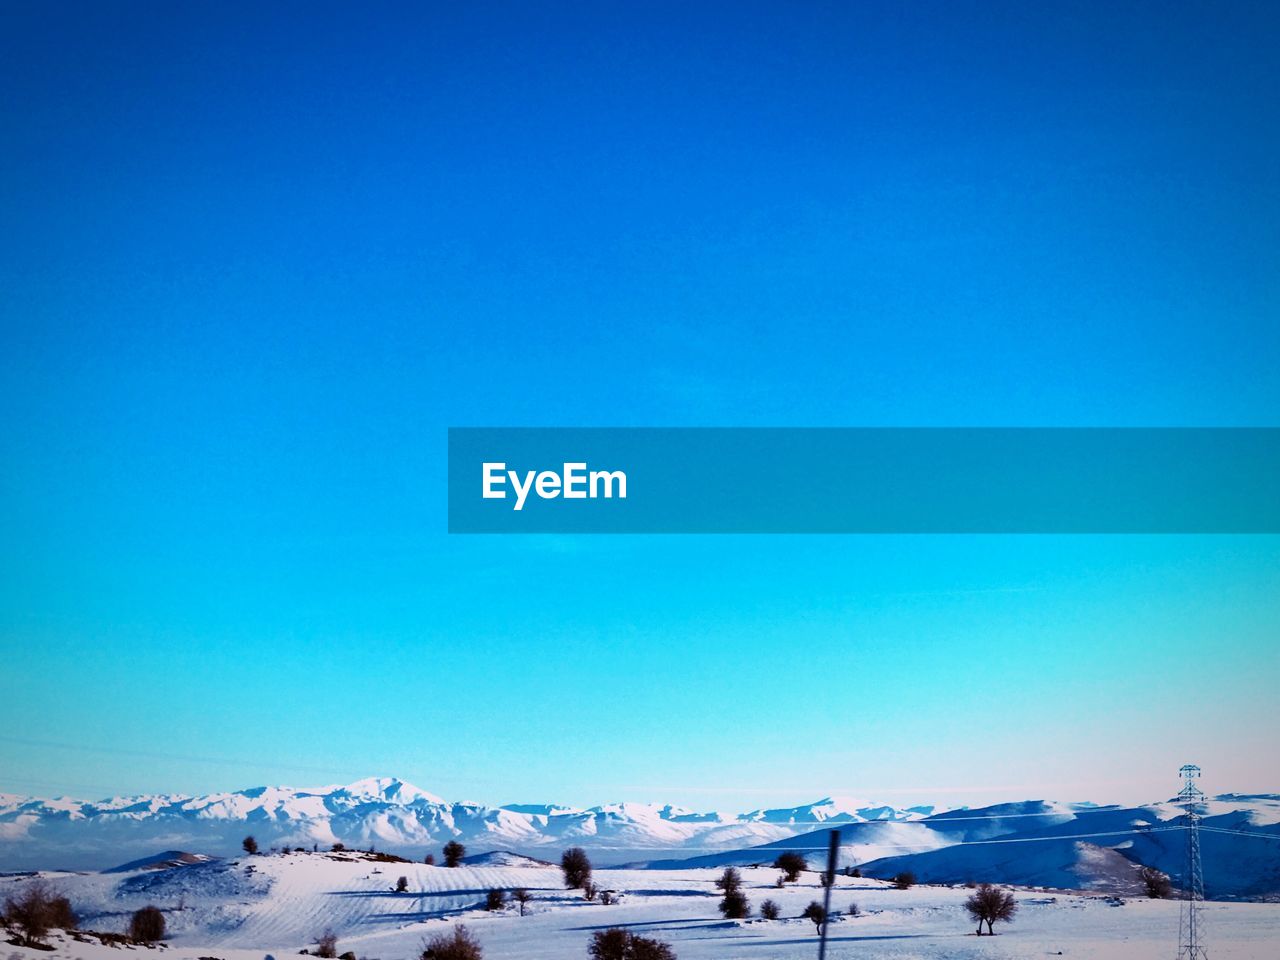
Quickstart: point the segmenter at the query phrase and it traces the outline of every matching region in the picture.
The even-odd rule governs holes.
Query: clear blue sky
[[[44,795],[207,790],[396,774],[452,798],[593,803],[625,798],[734,809],[851,793],[900,802],[968,803],[1015,797],[1150,799],[1173,791],[1180,763],[1201,763],[1209,790],[1280,789],[1273,737],[1280,723],[1280,545],[1274,537],[817,537],[451,538],[445,534],[445,428],[463,425],[1275,425],[1280,407],[1280,65],[1275,7],[1264,4],[1078,4],[1057,13],[1025,4],[513,5],[8,4],[0,14],[0,324],[0,790]]]

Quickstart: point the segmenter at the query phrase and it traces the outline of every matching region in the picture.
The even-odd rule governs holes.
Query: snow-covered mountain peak
[[[402,805],[412,805],[421,803],[445,805],[446,801],[441,797],[424,790],[412,784],[393,777],[369,777],[336,789],[330,795],[342,795],[353,799]]]

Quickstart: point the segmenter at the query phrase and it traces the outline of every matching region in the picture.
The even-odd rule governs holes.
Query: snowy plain
[[[378,861],[363,854],[291,853],[204,862],[160,870],[42,875],[72,901],[86,930],[122,931],[132,910],[152,903],[165,911],[169,945],[155,951],[142,947],[113,947],[55,936],[53,953],[12,946],[9,955],[25,960],[47,957],[120,960],[122,950],[159,958],[245,960],[298,955],[328,926],[338,935],[338,950],[376,960],[414,960],[426,934],[464,922],[481,940],[487,960],[567,960],[586,957],[592,931],[616,925],[670,942],[681,960],[797,960],[816,956],[815,927],[798,915],[823,893],[817,872],[805,872],[796,884],[776,889],[777,870],[766,866],[741,870],[755,917],[762,900],[773,899],[782,907],[782,920],[723,921],[717,912],[716,869],[596,870],[599,888],[617,891],[621,900],[609,906],[564,889],[559,868],[514,857],[489,857],[485,863],[454,868]],[[1179,903],[1015,888],[1020,910],[1014,923],[998,926],[999,936],[977,938],[962,905],[969,891],[962,886],[919,886],[899,891],[884,881],[839,877],[832,893],[832,907],[843,915],[831,923],[828,957],[878,960],[1063,957],[1167,960],[1175,952]],[[1280,956],[1280,903],[1207,903],[1203,918],[1214,960],[1258,960]],[[513,904],[498,914],[483,910],[485,892],[493,888],[526,887],[536,898],[522,918]],[[0,896],[15,894],[30,878],[2,877]],[[395,894],[396,879],[405,875],[409,891]],[[848,915],[856,901],[860,916]]]

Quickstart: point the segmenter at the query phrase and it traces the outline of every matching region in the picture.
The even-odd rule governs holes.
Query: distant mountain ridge
[[[791,808],[761,809],[739,814],[701,812],[673,805],[626,802],[585,808],[548,804],[515,804],[494,807],[470,802],[451,802],[405,781],[390,777],[370,777],[347,785],[304,788],[262,786],[201,796],[166,794],[116,797],[98,801],[0,795],[0,870],[62,867],[96,870],[132,857],[152,856],[157,849],[198,851],[217,856],[236,852],[245,834],[253,833],[263,850],[275,845],[326,846],[339,842],[355,847],[373,846],[416,857],[456,838],[479,852],[500,847],[537,856],[573,843],[591,849],[601,861],[631,859],[646,853],[671,855],[760,844],[788,837],[822,823],[901,822],[919,820],[933,812],[933,807],[900,808],[845,798],[828,798]]]

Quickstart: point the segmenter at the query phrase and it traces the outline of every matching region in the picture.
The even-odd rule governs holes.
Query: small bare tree
[[[42,942],[52,925],[51,910],[51,903],[54,898],[51,886],[41,880],[36,880],[25,885],[19,896],[6,899],[4,907],[4,921],[18,931],[25,945],[34,946]]]
[[[487,891],[485,905],[485,909],[491,912],[502,911],[506,906],[506,896],[504,891],[499,888],[492,888]]]
[[[526,905],[534,899],[528,890],[524,888],[515,888],[512,892],[512,899],[518,904],[520,916],[524,916],[526,911]]]
[[[985,923],[989,934],[994,935],[993,922],[1012,922],[1017,910],[1016,900],[1012,894],[987,883],[978,885],[976,890],[965,902],[965,907],[971,917],[978,922],[977,935],[982,936],[982,924]]]
[[[892,880],[896,889],[903,890],[908,889],[915,885],[917,881],[916,876],[912,871],[902,871],[895,875]]]
[[[406,893],[408,890],[408,877],[403,875],[398,878],[395,889],[395,892],[400,893]]]
[[[822,904],[816,901],[812,901],[802,913],[800,917],[812,920],[815,924],[817,932],[821,933],[823,924],[826,922],[827,917],[826,912]]]
[[[255,855],[259,852],[259,847],[257,841],[252,835],[247,835],[242,842],[242,847],[246,854]]]
[[[780,915],[780,908],[777,902],[771,899],[765,899],[760,906],[760,913],[762,918],[766,920],[777,920]]]

